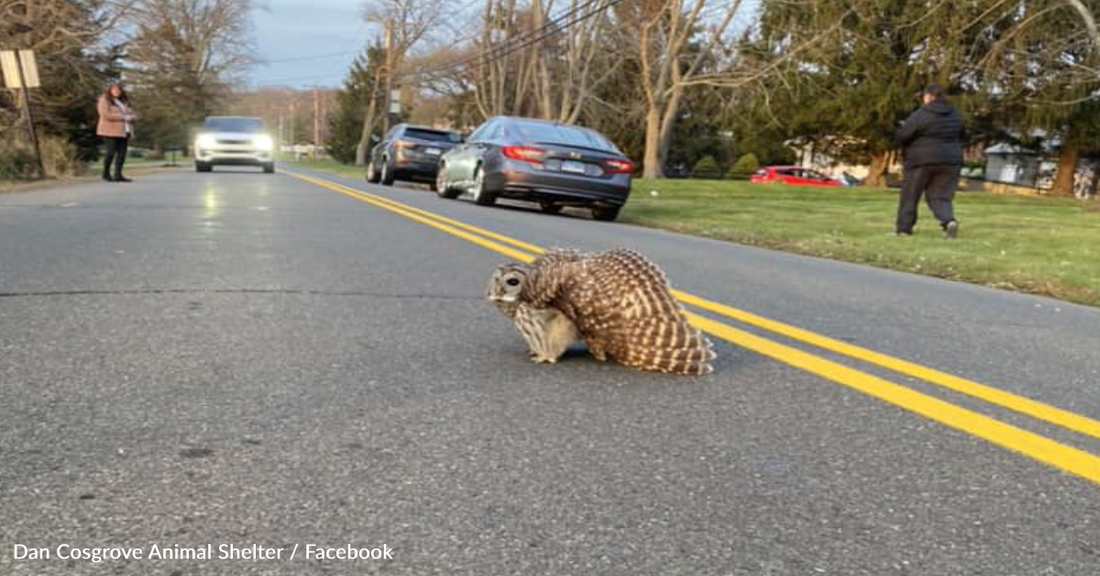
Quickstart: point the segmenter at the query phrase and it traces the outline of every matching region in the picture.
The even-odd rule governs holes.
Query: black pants
[[[902,188],[900,193],[896,224],[896,232],[911,233],[917,220],[918,206],[922,194],[925,194],[926,202],[939,222],[941,227],[954,220],[953,209],[953,200],[960,176],[961,166],[955,165],[930,165],[906,169]]]
[[[103,170],[103,178],[111,177],[111,167],[113,162],[113,177],[117,179],[122,177],[122,170],[126,158],[128,146],[128,137],[104,137],[105,143],[105,154]]]

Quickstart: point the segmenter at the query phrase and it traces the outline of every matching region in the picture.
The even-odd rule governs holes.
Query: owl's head
[[[493,273],[487,286],[486,297],[493,302],[512,303],[517,302],[526,282],[529,271],[527,265],[510,263],[499,266]]]
[[[495,270],[490,279],[486,291],[486,298],[494,304],[508,316],[514,315],[514,310],[518,306],[520,295],[526,283],[530,271],[527,265],[510,263],[501,265]]]

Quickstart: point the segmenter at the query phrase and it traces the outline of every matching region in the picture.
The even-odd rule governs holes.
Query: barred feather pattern
[[[683,309],[672,297],[664,274],[657,266],[636,252],[623,249],[587,254],[572,250],[553,249],[528,265],[507,265],[523,276],[512,305],[530,307],[530,312],[511,315],[522,333],[535,333],[542,328],[527,318],[538,316],[534,311],[556,310],[570,320],[594,357],[601,360],[609,359],[640,370],[682,374],[705,374],[712,371],[713,345],[699,330],[689,325]]]
[[[579,339],[580,335],[572,321],[556,308],[548,307],[535,307],[520,300],[520,294],[530,275],[530,268],[523,264],[506,264],[499,267],[491,277],[486,290],[486,296],[503,314],[511,319],[529,347],[531,360],[535,362],[555,363],[574,341]]]
[[[580,334],[571,320],[558,310],[552,307],[536,308],[524,303],[517,305],[514,321],[515,325],[529,346],[532,361],[554,363],[560,358],[573,342],[580,338]]]

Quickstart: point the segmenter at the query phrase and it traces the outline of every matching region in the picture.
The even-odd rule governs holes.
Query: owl
[[[711,342],[697,329],[688,324],[683,308],[673,299],[664,275],[657,266],[636,252],[620,249],[597,253],[584,253],[574,250],[552,249],[530,264],[503,264],[492,274],[487,290],[487,298],[512,320],[529,345],[532,361],[554,363],[575,339],[583,339],[590,353],[600,361],[610,359],[640,370],[686,374],[705,374],[713,371],[709,361],[715,358]]]

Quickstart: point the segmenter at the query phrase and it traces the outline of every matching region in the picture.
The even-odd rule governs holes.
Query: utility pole
[[[297,135],[296,131],[297,129],[296,102],[292,99],[290,103],[290,137],[293,142],[293,144],[297,145]],[[295,97],[292,94],[292,98]]]
[[[313,155],[315,158],[317,154],[317,149],[320,145],[320,109],[318,88],[313,88],[313,117],[314,123],[313,129],[314,133],[313,142],[314,146]]]
[[[319,142],[322,146],[327,138],[328,130],[326,104],[327,95],[323,92],[320,99],[320,117],[321,119],[320,128],[318,132],[319,138]]]
[[[394,70],[394,24],[392,18],[387,18],[385,25],[385,37],[384,41],[385,53],[385,84],[384,97],[385,106],[383,112],[383,122],[382,133],[385,134],[389,131],[391,120],[392,93]]]

